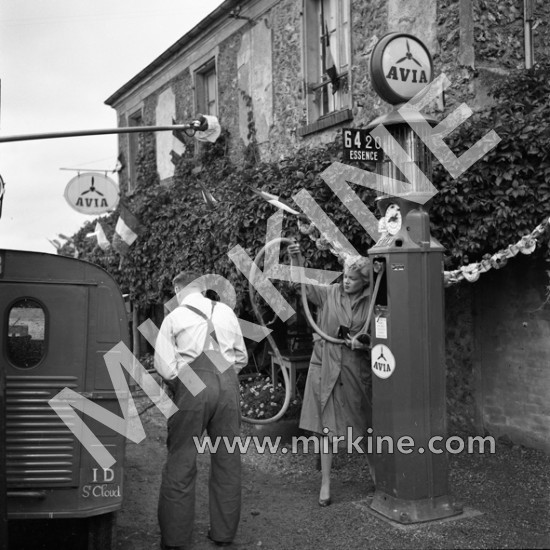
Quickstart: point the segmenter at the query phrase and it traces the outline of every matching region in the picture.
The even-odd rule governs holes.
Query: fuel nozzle
[[[370,346],[371,342],[371,339],[369,335],[365,333],[362,333],[357,336],[357,341],[362,344]]]

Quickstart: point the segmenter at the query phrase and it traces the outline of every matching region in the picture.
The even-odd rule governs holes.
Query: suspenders
[[[212,309],[210,318],[197,308],[193,306],[185,304],[179,307],[184,307],[195,313],[207,321],[208,325],[208,334],[213,338],[216,343],[218,342],[215,332],[215,328],[211,319],[216,303],[212,301]],[[165,380],[163,381],[165,385],[168,390],[168,395],[173,399],[176,394],[177,388],[177,378],[173,380]]]
[[[186,308],[195,313],[207,321],[208,325],[208,334],[218,343],[217,337],[215,331],[215,327],[212,321],[212,317],[216,303],[216,302],[212,301],[212,309],[211,313],[210,318],[197,308],[193,306],[185,304],[181,306]]]

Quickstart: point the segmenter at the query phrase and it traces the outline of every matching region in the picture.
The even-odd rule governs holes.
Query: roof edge
[[[226,18],[229,12],[237,5],[244,0],[226,0],[202,20],[195,26],[132,78],[105,100],[104,104],[112,107],[121,97],[135,86],[146,77],[160,67],[176,54],[184,47],[203,32],[206,28],[210,27],[216,22]]]

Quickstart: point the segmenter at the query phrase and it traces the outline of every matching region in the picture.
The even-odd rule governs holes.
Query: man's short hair
[[[176,285],[182,288],[184,288],[195,281],[197,281],[197,285],[195,286],[200,286],[202,289],[202,282],[198,282],[198,281],[202,276],[202,274],[196,271],[182,271],[173,278],[172,283],[175,288]]]

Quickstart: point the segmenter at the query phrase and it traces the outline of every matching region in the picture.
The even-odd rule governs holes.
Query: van
[[[116,460],[112,468],[101,468],[49,403],[52,398],[67,388],[121,417],[121,402],[114,389],[103,357],[112,347],[121,342],[130,347],[129,325],[124,299],[114,279],[100,267],[74,258],[35,252],[0,250],[0,310],[2,317],[0,336],[0,365],[5,385],[5,416],[0,426],[5,428],[1,443],[5,456],[5,486],[8,524],[11,520],[82,518],[86,520],[88,548],[106,550],[114,548],[115,516],[122,504],[123,488],[125,437],[91,417],[77,413]]]

